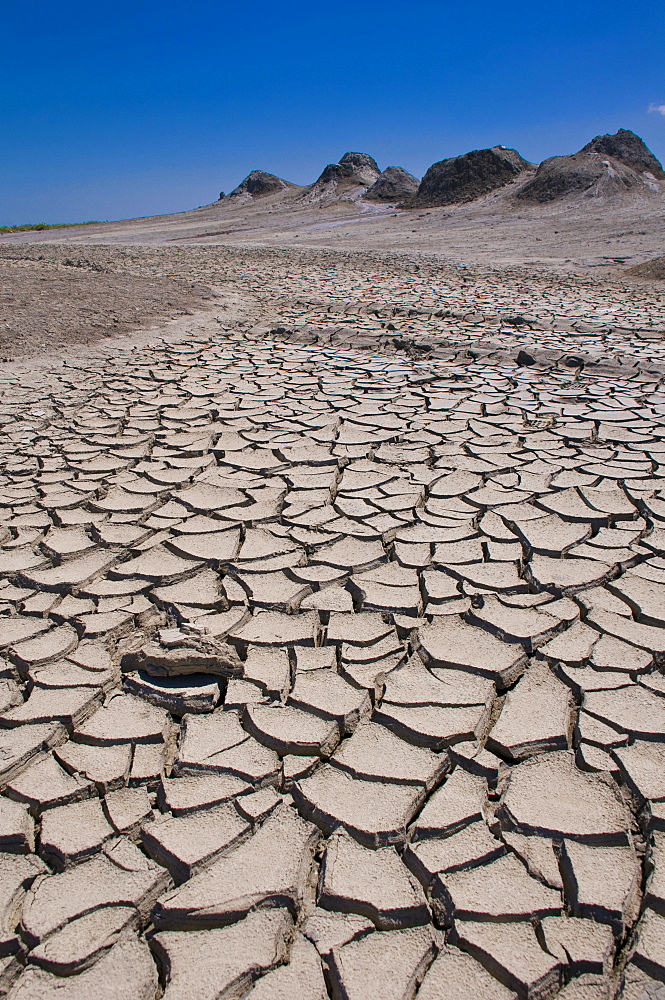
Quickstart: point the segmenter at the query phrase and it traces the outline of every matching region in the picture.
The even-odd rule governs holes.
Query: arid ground
[[[651,260],[662,256],[663,209],[582,204],[501,213],[490,197],[475,207],[403,211],[392,205],[281,206],[269,196],[251,204],[219,204],[176,216],[7,237],[0,249],[0,422],[3,448],[0,539],[0,754],[1,990],[14,1000],[502,1000],[661,1000],[665,973],[665,285]]]

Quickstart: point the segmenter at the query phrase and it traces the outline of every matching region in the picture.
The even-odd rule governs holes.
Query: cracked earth
[[[204,309],[138,335],[0,367],[0,646],[0,985],[10,1000],[240,1000],[510,1000],[661,1000],[665,964],[665,308],[655,286],[614,276],[598,278],[391,255],[250,248],[30,247],[6,244],[1,257],[57,272],[75,251],[81,267],[158,278],[186,278],[215,292]]]

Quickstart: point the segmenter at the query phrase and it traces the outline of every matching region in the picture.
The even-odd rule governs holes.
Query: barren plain
[[[474,207],[413,211],[350,202],[285,210],[269,196],[252,205],[218,204],[183,215],[11,237],[0,248],[2,515],[0,531],[0,841],[1,989],[12,1000],[327,1000],[547,1000],[657,1000],[665,977],[665,309],[663,283],[628,272],[662,253],[663,208],[577,206],[501,213],[491,197]]]

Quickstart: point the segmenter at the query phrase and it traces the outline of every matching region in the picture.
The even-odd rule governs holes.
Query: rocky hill
[[[260,170],[254,170],[227,196],[231,198],[238,198],[244,196],[258,197],[297,188],[297,186],[273,174]],[[225,197],[223,191],[220,195],[220,200]]]
[[[340,186],[372,185],[378,178],[381,173],[376,162],[369,154],[355,152],[346,152],[338,163],[327,165],[316,182],[316,184],[324,184],[335,183]]]
[[[641,197],[662,194],[663,189],[659,182],[665,175],[661,164],[639,137],[623,128],[613,135],[598,136],[575,154],[550,158],[541,163],[534,177],[528,181],[516,195],[519,200],[543,204],[576,195],[617,200],[626,195]]]
[[[269,195],[268,204],[276,209],[313,205],[320,207],[345,206],[366,201],[387,204],[393,202],[403,209],[465,206],[493,194],[492,203],[498,199],[506,211],[513,211],[519,203],[537,206],[572,198],[609,199],[615,205],[623,198],[628,200],[662,198],[665,193],[665,172],[660,162],[636,134],[620,128],[616,133],[597,136],[576,153],[548,158],[537,166],[524,159],[515,149],[501,146],[475,150],[436,162],[429,167],[421,181],[400,166],[390,166],[381,171],[372,155],[353,151],[345,153],[338,162],[327,164],[314,183],[298,186],[263,170],[253,170],[223,201],[233,205],[249,205]]]
[[[434,163],[426,172],[413,199],[404,207],[432,207],[467,203],[475,200],[517,179],[534,165],[523,159],[517,151],[500,146],[478,150]]]
[[[375,160],[368,154],[357,152],[346,152],[337,163],[328,164],[314,183],[305,190],[301,197],[307,202],[319,202],[326,203],[336,200],[352,200],[363,195],[380,177],[381,172]]]
[[[619,129],[617,133],[598,136],[581,149],[580,153],[596,153],[613,158],[620,161],[638,173],[648,172],[658,179],[665,179],[665,172],[661,164],[639,136],[629,130]]]
[[[399,166],[390,166],[385,169],[363,197],[366,199],[380,201],[392,201],[399,202],[409,198],[416,194],[420,183],[417,178]]]

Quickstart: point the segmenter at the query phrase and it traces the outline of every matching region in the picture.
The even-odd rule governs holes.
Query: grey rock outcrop
[[[487,149],[475,150],[462,155],[437,162],[427,170],[411,203],[412,207],[432,207],[459,204],[473,201],[515,180],[531,166],[516,150],[497,146]]]
[[[660,162],[640,137],[630,130],[620,129],[614,134],[607,134],[596,137],[582,148],[581,153],[599,153],[620,161],[637,172],[650,172],[658,179],[665,179],[665,172]]]
[[[338,163],[328,164],[313,185],[303,191],[300,199],[310,203],[329,203],[337,200],[354,201],[374,185],[381,175],[379,168],[374,159],[367,154],[347,151]]]
[[[296,186],[273,174],[259,170],[254,170],[227,196],[230,198],[248,195],[254,198],[276,193]]]
[[[396,166],[390,166],[385,169],[366,193],[364,197],[369,200],[396,202],[409,198],[417,192],[419,185],[418,179],[403,168]]]
[[[373,185],[379,178],[380,172],[375,160],[368,154],[356,152],[346,152],[338,163],[328,164],[324,169],[315,183],[315,187],[321,185],[333,183],[341,187],[348,187],[361,185],[366,186]]]
[[[660,189],[659,180],[665,177],[661,164],[638,136],[627,130],[619,130],[616,134],[596,137],[578,152],[568,156],[551,157],[540,164],[536,174],[516,195],[520,200],[542,203],[552,202],[573,195],[582,195],[588,197],[617,197],[628,193],[639,194],[659,193]]]

